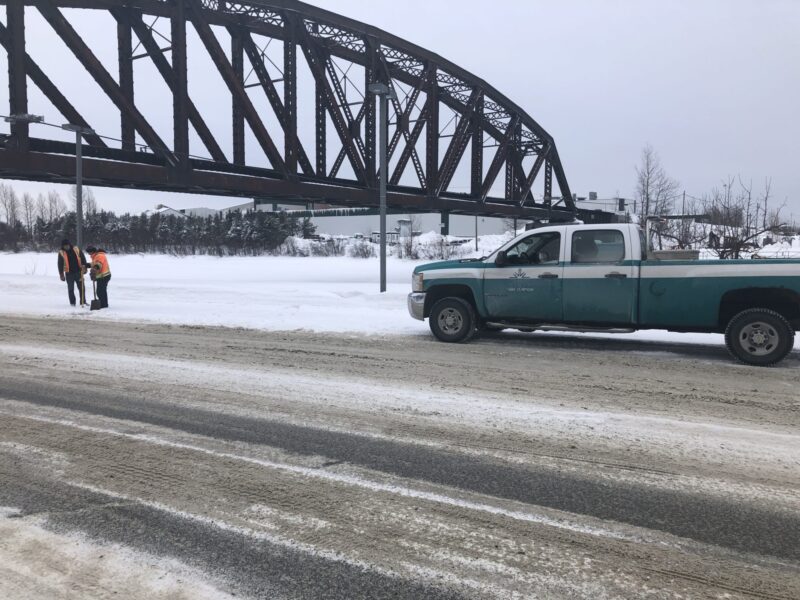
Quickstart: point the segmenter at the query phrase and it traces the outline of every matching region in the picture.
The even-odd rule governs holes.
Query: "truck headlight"
[[[424,276],[421,272],[419,273],[414,273],[412,276],[412,292],[424,292]]]

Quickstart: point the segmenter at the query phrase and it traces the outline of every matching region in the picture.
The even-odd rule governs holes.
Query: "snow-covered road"
[[[309,597],[344,598],[763,598],[792,600],[800,595],[800,483],[797,355],[775,370],[755,369],[732,363],[721,348],[695,345],[684,352],[662,352],[666,344],[515,335],[485,337],[470,345],[444,347],[425,336],[362,336],[5,317],[0,328],[0,596],[112,598],[120,591],[133,598]]]

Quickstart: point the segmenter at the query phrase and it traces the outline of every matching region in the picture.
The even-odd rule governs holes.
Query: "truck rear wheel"
[[[774,311],[766,309],[749,309],[741,312],[732,318],[726,329],[725,336],[726,345],[729,351],[734,357],[747,364],[757,366],[772,366],[784,359],[793,349],[795,333],[790,323],[780,314]]]
[[[450,297],[437,301],[431,309],[429,320],[429,327],[436,338],[443,342],[452,343],[461,343],[469,341],[476,332],[476,318],[474,309],[469,302],[457,297]]]

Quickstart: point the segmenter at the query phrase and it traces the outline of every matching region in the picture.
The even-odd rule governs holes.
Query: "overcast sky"
[[[692,195],[700,196],[729,176],[740,176],[760,187],[766,177],[772,177],[775,199],[791,204],[787,212],[800,219],[800,117],[800,0],[569,0],[558,2],[534,0],[369,0],[316,0],[315,4],[387,30],[439,54],[488,81],[522,107],[554,136],[571,188],[581,196],[596,190],[601,197],[633,195],[636,164],[643,146],[649,143],[657,150],[667,171]],[[53,79],[82,98],[78,104],[97,130],[118,136],[118,118],[111,107],[97,101],[92,86],[55,45],[28,49]],[[99,189],[95,192],[103,207],[119,211],[148,209],[160,201],[178,208],[200,205],[226,206],[237,200]],[[223,95],[214,101],[214,92],[222,83],[190,48],[190,89],[208,98],[202,108],[223,141],[230,113]],[[169,141],[171,105],[155,72],[137,63],[137,102]],[[112,23],[74,11],[65,12],[113,74],[117,72]],[[53,35],[34,11],[28,9],[28,40]],[[33,94],[31,112],[42,111],[54,122],[61,117]],[[51,186],[19,183],[18,188],[38,192]],[[4,72],[0,100],[7,107],[7,84]]]

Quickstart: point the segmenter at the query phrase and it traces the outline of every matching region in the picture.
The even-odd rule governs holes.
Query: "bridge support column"
[[[27,84],[25,63],[26,57],[25,30],[25,7],[23,2],[8,2],[6,6],[6,19],[9,42],[7,46],[8,56],[9,106],[10,116],[28,114]],[[18,150],[27,150],[29,141],[29,123],[23,119],[11,123],[12,140]]]
[[[436,69],[432,69],[426,83],[427,105],[426,142],[426,190],[429,198],[435,197],[439,179],[439,145],[440,141],[439,132],[440,123],[439,114],[439,88],[436,76]]]
[[[297,175],[298,167],[299,144],[297,134],[297,25],[293,18],[287,15],[285,24],[286,36],[284,43],[284,99],[284,158],[289,176],[293,177]]]
[[[187,43],[186,39],[185,0],[175,0],[174,5],[174,15],[171,21],[172,55],[172,64],[174,76],[173,99],[173,109],[174,149],[179,163],[184,169],[188,168],[190,151],[189,140],[189,103],[187,73]]]
[[[245,121],[243,108],[240,99],[233,95],[232,117],[233,125],[232,133],[233,137],[233,150],[234,164],[239,165],[245,165]],[[244,57],[242,36],[239,31],[231,32],[231,61],[236,80],[239,85],[243,87],[244,83]]]
[[[440,224],[441,231],[441,235],[445,235],[445,236],[450,234],[450,212],[444,209],[441,213],[441,226]]]
[[[316,85],[315,104],[316,134],[315,138],[316,142],[316,169],[318,177],[327,177],[327,160],[326,156],[327,148],[327,119],[324,93],[321,86],[317,81]]]
[[[132,48],[132,33],[129,10],[121,9],[120,13],[125,15],[125,19],[117,22],[119,76],[119,86],[125,96],[132,102],[134,101],[134,78]],[[135,127],[128,113],[121,111],[120,115],[121,123],[121,129],[122,149],[135,152]]]

